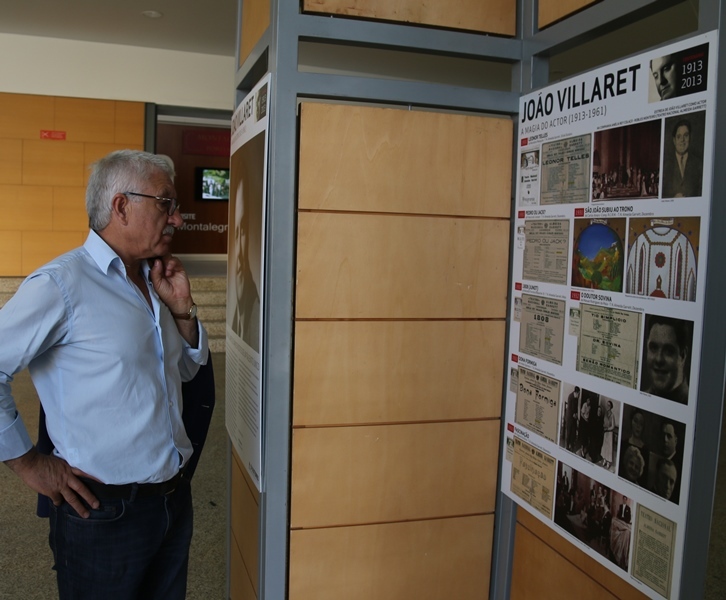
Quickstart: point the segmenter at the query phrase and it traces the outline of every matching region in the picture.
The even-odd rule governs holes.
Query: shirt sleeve
[[[197,319],[199,339],[198,348],[192,348],[189,343],[183,340],[184,350],[180,367],[181,380],[184,382],[190,381],[196,374],[200,366],[206,364],[209,355],[208,342],[208,334],[201,321]]]
[[[65,300],[57,284],[48,274],[42,273],[30,277],[22,284],[17,292],[0,311],[0,338],[3,342],[0,346],[0,462],[21,456],[31,449],[32,443],[21,417],[18,412],[10,385],[15,374],[28,366],[30,362],[60,340],[65,334],[67,321]]]

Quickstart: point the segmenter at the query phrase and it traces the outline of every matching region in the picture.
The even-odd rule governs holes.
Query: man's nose
[[[168,218],[168,223],[172,225],[177,228],[183,225],[184,221],[179,210],[177,210]]]

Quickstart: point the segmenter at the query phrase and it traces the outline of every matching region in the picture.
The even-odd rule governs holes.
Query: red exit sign
[[[66,131],[46,130],[40,130],[40,139],[55,140],[66,140]]]

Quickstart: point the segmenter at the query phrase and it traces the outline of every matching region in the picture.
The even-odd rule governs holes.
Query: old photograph
[[[621,411],[621,402],[594,392],[563,381],[562,406],[559,445],[580,457],[602,468],[614,473],[617,459],[620,432],[619,427]]]
[[[625,571],[628,569],[634,503],[631,499],[559,461],[557,473],[557,491],[554,522],[582,543],[600,554]]]
[[[640,382],[640,390],[644,392],[682,404],[688,404],[693,334],[693,322],[672,317],[652,314],[646,314],[643,341],[642,367]]]
[[[628,228],[629,248],[626,273],[626,293],[642,296],[695,302],[698,264],[698,250],[700,239],[700,217],[670,217],[668,218],[630,218]]]
[[[623,422],[618,475],[633,484],[647,490],[668,501],[679,505],[682,479],[683,456],[686,428],[685,424],[669,419],[649,411],[625,404],[623,408]]]
[[[595,132],[594,137],[592,191],[592,201],[652,198],[658,197],[660,173],[661,121],[652,120]]]

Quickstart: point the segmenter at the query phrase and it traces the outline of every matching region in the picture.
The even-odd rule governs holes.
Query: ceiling
[[[126,45],[234,57],[236,52],[237,20],[237,0],[0,0],[0,33],[6,33]],[[162,18],[149,18],[142,15],[142,11],[156,11],[163,14]]]

